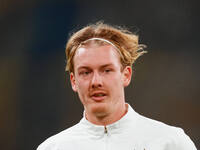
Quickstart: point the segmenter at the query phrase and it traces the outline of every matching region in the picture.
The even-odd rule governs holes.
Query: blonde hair
[[[118,52],[120,56],[120,60],[123,67],[127,66],[131,66],[136,60],[139,57],[145,53],[147,52],[145,50],[144,52],[145,45],[141,44],[139,44],[138,40],[138,36],[127,30],[120,27],[114,27],[110,25],[106,24],[102,22],[97,22],[97,23],[89,25],[83,28],[72,35],[68,41],[66,45],[66,56],[67,60],[66,71],[73,72],[74,72],[74,64],[73,59],[75,55],[76,51],[80,46],[80,45],[86,41],[90,41],[88,40],[94,38],[99,38],[104,39],[112,43],[118,50]],[[107,42],[103,42],[107,44],[109,43]]]

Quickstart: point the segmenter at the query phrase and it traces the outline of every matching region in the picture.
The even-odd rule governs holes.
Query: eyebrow
[[[112,64],[106,64],[104,65],[103,65],[99,68],[111,67],[114,65]]]
[[[114,65],[110,63],[108,64],[106,64],[99,67],[101,68],[110,67],[114,66]],[[78,70],[83,69],[92,69],[90,67],[86,66],[80,66],[78,69]]]

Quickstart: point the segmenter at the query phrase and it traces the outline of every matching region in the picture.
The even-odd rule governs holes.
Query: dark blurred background
[[[153,0],[149,1],[145,0],[118,0],[114,1],[102,0],[31,0],[27,1],[23,0],[0,0],[0,150],[34,150],[43,141],[48,137],[75,124],[81,119],[83,110],[82,106],[77,95],[72,92],[69,81],[69,77],[65,70],[65,44],[68,38],[69,33],[87,24],[102,20],[106,23],[128,27],[131,31],[136,32],[140,35],[140,42],[146,44],[148,53],[137,60],[133,67],[134,71],[133,79],[130,86],[126,90],[126,96],[127,102],[131,104],[137,112],[151,118],[162,121],[168,124],[180,127],[187,133],[194,142],[198,149],[200,148],[200,72],[199,67],[200,63],[199,40],[200,23],[199,18],[200,12],[199,5],[199,1],[189,0]]]

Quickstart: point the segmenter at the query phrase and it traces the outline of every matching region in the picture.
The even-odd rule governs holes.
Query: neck
[[[113,123],[119,120],[127,113],[128,109],[128,104],[126,104],[124,103],[121,107],[116,109],[112,112],[108,113],[107,112],[99,114],[101,115],[95,114],[91,114],[86,111],[85,114],[86,119],[92,123],[97,125],[101,125],[105,126]]]

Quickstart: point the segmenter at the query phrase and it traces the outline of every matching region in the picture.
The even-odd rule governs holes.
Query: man
[[[66,47],[67,63],[66,69],[70,72],[70,77],[72,88],[75,92],[77,92],[84,107],[84,115],[81,121],[76,125],[53,136],[48,139],[38,147],[38,150],[110,150],[196,150],[194,144],[182,129],[166,125],[166,124],[144,117],[135,112],[130,105],[125,102],[124,91],[124,87],[128,86],[131,80],[132,72],[132,65],[138,57],[145,53],[142,48],[144,47],[138,43],[138,37],[130,32],[126,30],[101,23],[97,23],[88,26],[73,34],[69,40]]]

